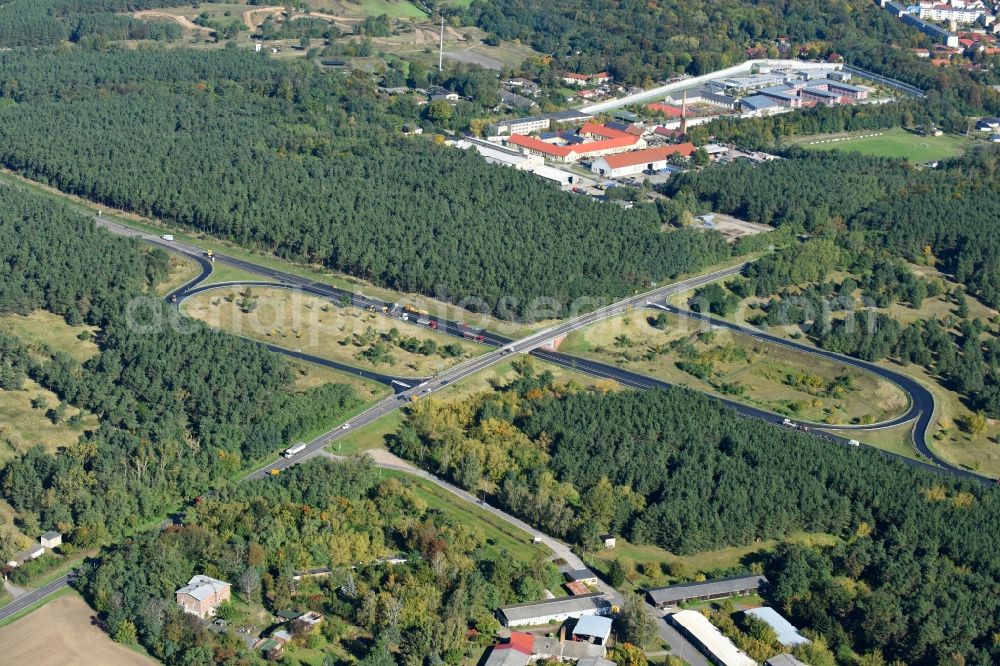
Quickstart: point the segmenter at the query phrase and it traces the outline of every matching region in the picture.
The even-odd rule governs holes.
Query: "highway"
[[[434,378],[396,377],[360,369],[305,353],[267,345],[273,351],[361,376],[389,385],[399,393],[377,404],[353,420],[347,430],[333,430],[308,443],[306,451],[293,459],[281,459],[256,471],[255,479],[273,469],[280,470],[334,441],[351,429],[365,425],[396,409],[412,398],[419,398],[487,367],[513,352],[529,353],[541,359],[594,376],[611,379],[629,387],[643,389],[669,386],[669,383],[607,364],[579,358],[540,348],[545,343],[630,309],[651,307],[702,321],[707,325],[727,328],[762,340],[826,358],[870,372],[896,384],[909,396],[910,404],[906,413],[881,424],[836,426],[838,430],[865,431],[890,427],[914,421],[912,440],[915,450],[933,464],[879,451],[909,464],[936,472],[944,471],[963,478],[984,481],[984,477],[949,463],[936,454],[926,443],[934,412],[934,400],[929,390],[912,378],[866,362],[771,335],[759,330],[681,309],[666,303],[670,296],[740,272],[743,264],[701,276],[678,281],[573,318],[517,341],[483,330],[483,344],[501,348],[456,366]],[[99,216],[96,223],[117,234],[138,237],[157,246],[193,257],[201,267],[200,275],[170,294],[168,298],[179,305],[186,298],[210,289],[252,285],[299,289],[337,303],[347,302],[358,308],[390,308],[394,305],[244,260],[217,254],[214,261],[270,278],[277,282],[244,282],[215,285],[200,285],[211,273],[212,265],[200,247],[175,241],[166,241],[154,234],[139,231]],[[724,398],[716,398],[741,414],[781,425],[785,417]],[[432,316],[440,333],[462,337],[470,330],[463,325]],[[847,445],[849,440],[822,431],[824,424],[808,424],[814,436]]]

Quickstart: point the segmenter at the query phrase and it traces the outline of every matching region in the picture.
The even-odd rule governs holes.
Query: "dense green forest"
[[[799,46],[813,41],[828,47],[843,40],[868,40],[906,37],[904,27],[873,3],[862,0],[834,3],[809,1],[792,3],[775,0],[750,3],[727,0],[720,2],[693,2],[663,1],[651,3],[640,0],[569,0],[555,6],[522,0],[476,0],[470,5],[465,17],[483,29],[505,40],[520,39],[543,53],[552,54],[573,71],[599,71],[609,67],[619,81],[638,83],[645,77],[657,79],[684,73],[703,74],[746,60],[746,48],[758,44],[770,45],[779,37],[786,37]]]
[[[841,234],[840,243],[870,243],[896,256],[919,262],[932,255],[941,268],[967,287],[967,292],[992,306],[1000,305],[1000,239],[992,231],[1000,210],[1000,192],[995,175],[1000,165],[1000,151],[990,148],[942,163],[939,169],[916,170],[904,161],[840,153],[793,153],[788,158],[757,166],[741,163],[684,174],[666,183],[665,194],[699,201],[703,206],[756,221],[811,233],[834,232],[845,226],[851,233]]]
[[[528,311],[531,300],[543,295],[564,304],[577,297],[621,295],[658,280],[698,269],[730,254],[719,236],[686,230],[663,234],[657,208],[644,205],[628,211],[565,194],[530,174],[492,167],[475,155],[396,135],[398,104],[387,108],[367,79],[324,76],[309,64],[288,65],[233,48],[211,53],[151,50],[8,53],[0,55],[0,81],[8,81],[2,96],[18,103],[0,104],[0,160],[9,167],[73,193],[147,215],[164,218],[297,260],[321,263],[389,287],[437,295],[510,316]],[[417,108],[407,101],[400,112],[414,114]]]
[[[843,2],[764,0],[754,2],[718,1],[571,0],[554,5],[520,0],[475,0],[462,15],[464,21],[474,24],[501,39],[529,42],[536,50],[553,56],[554,62],[545,64],[538,58],[521,67],[525,73],[541,77],[554,86],[562,70],[593,72],[608,69],[620,82],[650,86],[652,82],[683,74],[700,75],[742,62],[749,57],[778,57],[777,40],[784,37],[791,45],[785,57],[824,57],[830,53],[842,54],[848,62],[906,81],[930,91],[926,105],[927,112],[946,128],[964,127],[962,114],[1000,113],[1000,94],[988,86],[997,82],[994,68],[988,66],[970,74],[955,68],[938,68],[906,51],[908,47],[929,44],[928,38],[906,26],[870,0],[848,0]]]
[[[330,647],[367,665],[457,664],[480,653],[499,625],[491,612],[500,605],[542,598],[544,589],[558,585],[562,576],[540,555],[527,561],[491,544],[484,533],[429,507],[405,479],[383,478],[366,457],[338,463],[318,459],[286,471],[280,477],[230,486],[188,510],[182,526],[144,533],[104,550],[98,558],[84,566],[77,585],[105,621],[110,634],[122,642],[139,642],[167,665],[222,663],[242,664],[259,662],[232,628],[255,619],[256,609],[318,611],[326,617],[314,636],[296,634],[299,645]],[[173,602],[173,591],[198,572],[231,582],[238,608],[225,608],[219,613],[232,620],[226,632],[212,633]],[[333,574],[316,582],[292,580],[294,570],[331,566]],[[377,564],[378,558],[402,552],[408,562],[390,566]]]
[[[501,505],[542,528],[593,548],[599,534],[609,531],[639,543],[653,543],[680,554],[780,537],[799,530],[833,533],[843,539],[842,546],[822,551],[783,549],[766,565],[775,600],[791,609],[794,619],[819,631],[847,664],[851,648],[863,653],[878,649],[909,664],[938,664],[941,655],[958,654],[969,664],[988,664],[1000,657],[994,635],[1000,605],[993,591],[1000,580],[995,544],[1000,534],[1000,496],[995,489],[921,472],[867,450],[851,450],[737,415],[705,396],[681,389],[601,394],[554,386],[550,375],[536,373],[525,363],[518,378],[505,388],[458,403],[416,404],[397,436],[394,449],[467,488],[490,491]]]
[[[73,324],[85,322],[99,327],[99,354],[82,363],[59,351],[30,356],[15,338],[5,337],[0,352],[0,375],[14,389],[20,377],[29,376],[58,395],[61,401],[97,414],[101,426],[83,434],[80,443],[50,455],[37,446],[0,469],[0,493],[19,513],[25,532],[35,534],[40,529],[59,529],[77,546],[88,547],[121,536],[251,463],[272,453],[298,434],[332,421],[360,404],[348,386],[329,384],[298,394],[291,392],[292,375],[283,359],[250,342],[218,333],[194,322],[179,322],[177,314],[147,292],[166,272],[167,256],[161,251],[145,251],[137,242],[112,236],[82,215],[6,185],[0,188],[0,313],[27,314],[39,308],[54,312]]]
[[[118,12],[133,12],[146,9],[177,6],[189,4],[186,0],[7,0],[0,4],[0,47],[39,46],[69,40],[76,42],[89,38],[108,40],[142,39],[177,40],[182,34],[180,26],[172,22],[156,20],[152,21],[134,19]]]

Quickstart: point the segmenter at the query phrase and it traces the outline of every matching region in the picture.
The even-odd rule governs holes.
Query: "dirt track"
[[[282,6],[271,6],[267,7],[257,7],[243,12],[241,16],[243,22],[253,33],[257,29],[267,15],[271,15],[279,13],[286,9]],[[256,20],[258,15],[260,15],[260,20]]]
[[[104,666],[154,666],[156,662],[114,642],[96,626],[91,623],[91,617],[96,613],[78,596],[74,594],[52,601],[0,630],[0,661],[6,664],[31,664],[35,666],[90,666],[98,663]]]
[[[166,12],[150,10],[136,12],[133,16],[139,19],[150,19],[154,18],[171,20],[181,25],[182,27],[196,31],[207,32],[211,32],[211,29],[196,24],[186,17],[170,14]]]

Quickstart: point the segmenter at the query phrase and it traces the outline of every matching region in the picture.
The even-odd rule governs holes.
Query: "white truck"
[[[284,458],[290,458],[304,450],[306,447],[306,443],[300,442],[293,446],[288,448],[284,453]]]
[[[860,447],[860,443],[858,440],[852,439],[848,441],[848,444],[853,447]]]
[[[171,234],[164,234],[160,236],[162,240],[170,242],[174,241],[174,236]]]

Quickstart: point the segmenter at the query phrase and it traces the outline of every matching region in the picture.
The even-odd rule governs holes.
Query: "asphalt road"
[[[683,316],[703,321],[709,325],[736,331],[771,344],[779,345],[848,365],[874,374],[899,386],[910,397],[910,407],[904,415],[883,423],[866,426],[836,426],[836,429],[863,431],[890,427],[914,420],[912,439],[915,450],[936,465],[917,465],[933,471],[945,470],[950,474],[967,479],[985,482],[991,481],[971,471],[955,466],[939,456],[926,444],[934,412],[934,398],[930,391],[920,383],[907,375],[862,360],[821,349],[772,335],[755,328],[740,325],[727,321],[681,309],[664,303],[657,303],[656,307]],[[842,442],[848,441],[823,432],[827,438]],[[753,415],[774,422],[774,416]],[[918,462],[905,457],[895,456],[911,464]],[[735,404],[729,401],[725,402],[736,408]]]
[[[66,586],[71,579],[76,576],[74,571],[54,580],[47,584],[23,595],[12,602],[0,608],[0,621],[5,619],[23,610]]]

